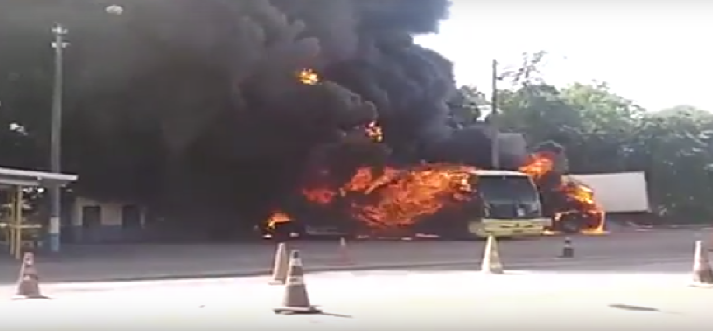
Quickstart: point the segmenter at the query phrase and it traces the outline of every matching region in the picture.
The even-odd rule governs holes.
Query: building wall
[[[70,228],[72,242],[79,243],[111,243],[130,242],[140,240],[143,234],[145,225],[145,213],[138,206],[121,203],[113,203],[101,202],[82,197],[78,197],[73,204]]]

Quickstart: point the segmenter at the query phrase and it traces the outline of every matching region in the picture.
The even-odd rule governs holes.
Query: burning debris
[[[289,215],[285,213],[280,211],[276,211],[271,214],[267,221],[265,225],[265,230],[266,230],[263,234],[263,238],[269,239],[274,238],[278,240],[283,240],[289,237],[299,237],[299,232],[293,232],[294,228],[285,225],[293,221],[292,220]],[[258,226],[257,230],[260,230]]]
[[[604,211],[594,198],[594,192],[586,185],[563,173],[562,166],[558,166],[558,160],[562,160],[562,150],[534,152],[528,158],[526,163],[518,170],[529,175],[535,182],[540,190],[547,215],[552,215],[555,230],[564,230],[570,232],[574,231],[595,234],[604,233]]]
[[[371,122],[366,126],[365,131],[367,135],[372,141],[377,142],[383,142],[383,132],[380,126],[374,121],[372,122]]]
[[[368,124],[364,125],[362,130],[366,136],[370,139],[370,141],[378,143],[383,142],[384,137],[383,134],[383,130],[378,124],[376,120],[371,120]],[[308,68],[302,70],[298,72],[297,76],[297,80],[301,83],[305,85],[317,85],[323,82],[318,73],[312,69]]]
[[[299,81],[302,83],[306,85],[317,85],[320,81],[319,75],[312,69],[304,69],[300,71],[299,72],[297,76]]]
[[[282,212],[275,212],[268,218],[266,226],[268,230],[274,230],[281,224],[291,222],[291,221],[290,217],[286,214]]]

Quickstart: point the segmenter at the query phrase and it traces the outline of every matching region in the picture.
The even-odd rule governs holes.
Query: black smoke
[[[416,35],[437,32],[439,22],[448,16],[449,0],[125,0],[123,15],[108,15],[101,10],[107,1],[59,1],[57,16],[69,22],[72,46],[67,52],[67,97],[72,109],[68,153],[79,159],[73,168],[82,175],[82,188],[95,194],[147,201],[164,215],[203,223],[240,224],[262,219],[269,211],[286,204],[309,168],[330,165],[347,178],[352,167],[362,163],[439,161],[463,162],[482,167],[490,163],[489,139],[484,130],[476,127],[454,130],[448,103],[456,93],[452,63],[436,52],[413,43]],[[362,134],[362,127],[375,119],[384,128],[384,145],[371,144]],[[318,85],[302,85],[296,78],[297,71],[312,67],[324,80]]]

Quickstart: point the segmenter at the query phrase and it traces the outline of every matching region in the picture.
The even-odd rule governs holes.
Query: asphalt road
[[[52,292],[53,300],[0,301],[4,326],[30,330],[55,330],[63,327],[71,330],[122,329],[137,327],[169,327],[176,331],[200,328],[232,330],[248,327],[298,328],[305,327],[311,330],[361,330],[372,326],[393,331],[404,327],[415,330],[451,327],[455,329],[532,330],[541,327],[548,330],[598,330],[632,326],[642,327],[653,331],[674,329],[709,330],[711,297],[709,289],[689,287],[687,275],[621,273],[611,274],[562,274],[534,271],[513,271],[504,275],[484,275],[470,271],[381,271],[335,272],[307,274],[306,281],[311,302],[325,311],[324,315],[290,316],[275,315],[271,310],[281,305],[284,288],[267,285],[267,277],[92,284],[96,291],[66,291],[71,285],[56,285]]]
[[[129,280],[261,275],[269,272],[274,254],[274,244],[269,242],[226,245],[156,245],[69,247],[66,253],[59,257],[38,257],[38,268],[44,283],[61,282]],[[500,256],[507,266],[515,269],[562,270],[606,269],[635,266],[690,263],[694,240],[712,238],[709,230],[680,229],[676,230],[655,230],[644,232],[617,233],[603,236],[574,236],[575,258],[567,260],[558,259],[563,243],[562,237],[548,237],[524,240],[500,241]],[[395,241],[391,242],[348,242],[347,259],[336,242],[292,242],[292,248],[301,250],[307,270],[380,269],[407,269],[432,268],[469,270],[478,267],[484,247],[484,242]],[[0,258],[0,283],[10,283],[16,281],[19,262],[6,258]]]
[[[93,277],[91,282],[51,283],[51,276],[42,276],[41,290],[53,300],[9,301],[15,289],[13,284],[0,285],[0,304],[4,326],[38,330],[53,330],[64,327],[78,331],[112,327],[119,328],[168,326],[179,331],[198,327],[231,330],[242,327],[309,328],[313,330],[358,330],[370,327],[395,330],[404,326],[417,331],[441,327],[530,330],[540,327],[550,330],[595,330],[625,326],[639,326],[654,331],[675,328],[694,330],[710,329],[711,288],[690,288],[693,240],[709,238],[709,233],[685,230],[675,230],[574,238],[575,255],[574,259],[557,259],[563,238],[500,242],[501,256],[506,268],[506,275],[484,275],[476,271],[484,244],[475,242],[358,242],[348,246],[356,266],[341,266],[336,243],[296,243],[305,253],[308,272],[305,278],[311,302],[326,311],[323,315],[299,316],[276,316],[271,310],[281,305],[284,288],[268,285],[268,276],[140,281],[103,281],[94,268],[101,266],[104,279],[117,278],[116,274],[129,275],[127,268],[147,267],[152,261],[166,272],[179,270],[177,265],[213,266],[235,261],[253,261],[252,265],[269,264],[273,247],[269,245],[128,247],[110,252],[95,251],[84,256],[46,259],[39,265],[42,275],[64,270],[69,278]],[[313,271],[356,267],[369,270]],[[230,271],[246,274],[247,267]],[[151,274],[134,269],[133,274]]]

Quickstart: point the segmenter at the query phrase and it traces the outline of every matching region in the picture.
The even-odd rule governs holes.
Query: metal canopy
[[[57,185],[61,186],[78,179],[78,175],[73,175],[36,171],[22,170],[0,167],[0,185],[26,186],[52,186]]]

